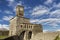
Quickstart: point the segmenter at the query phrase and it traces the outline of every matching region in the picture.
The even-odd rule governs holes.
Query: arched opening
[[[19,36],[19,40],[24,40],[24,36],[25,32],[24,30]]]
[[[31,30],[28,34],[28,39],[30,40],[32,36],[32,32]]]

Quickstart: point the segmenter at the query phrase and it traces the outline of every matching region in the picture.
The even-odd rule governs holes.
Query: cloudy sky
[[[24,6],[24,17],[30,18],[30,22],[33,23],[42,24],[44,32],[45,31],[60,31],[60,0],[0,0],[0,28],[4,28],[8,29],[9,27],[9,20],[14,17],[16,16],[16,11],[15,10],[17,9],[15,9],[17,5],[21,5]]]

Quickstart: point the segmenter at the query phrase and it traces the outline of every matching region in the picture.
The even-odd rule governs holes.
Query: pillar
[[[28,31],[26,31],[24,35],[24,40],[28,40]]]

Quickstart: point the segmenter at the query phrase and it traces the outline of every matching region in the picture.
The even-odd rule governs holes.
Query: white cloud
[[[48,11],[46,10],[38,10],[34,12],[33,11],[32,15],[41,15],[46,13]]]
[[[34,7],[32,13],[33,17],[41,16],[44,17],[41,15],[50,14],[48,15],[49,17],[45,19],[39,18],[41,19],[36,19],[30,20],[32,24],[33,23],[39,23],[39,24],[51,26],[51,27],[56,28],[59,26],[60,22],[60,9],[56,9],[52,11],[49,10],[52,10],[54,8],[60,8],[60,3],[56,4],[52,4],[53,6],[49,8],[45,6],[42,6],[42,5]],[[53,0],[50,1],[53,2]]]
[[[43,30],[44,33],[48,32],[48,30]]]
[[[43,3],[47,5],[52,3],[54,1],[52,0],[47,0]]]
[[[31,23],[38,22],[40,20],[36,19],[34,20],[30,20]]]
[[[14,0],[13,1],[9,1],[9,2],[8,6],[13,7],[13,8],[17,6],[18,5],[22,5],[24,3],[21,1],[17,2]]]
[[[33,19],[35,20],[30,20],[31,23],[37,23],[45,25],[48,25],[54,28],[55,28],[60,25],[57,24],[60,23],[60,19],[54,18],[55,19],[51,18],[47,18],[49,19],[40,19],[42,20],[36,19],[37,20]]]
[[[10,30],[9,29],[9,25],[5,24],[0,24],[0,28],[3,28]],[[2,29],[2,30],[3,30],[4,29]]]
[[[4,16],[3,19],[4,20],[8,21],[12,18],[14,17],[12,16]]]
[[[30,9],[32,7],[28,6],[24,6],[24,9]]]
[[[15,2],[14,2],[11,4],[9,5],[13,7],[13,10],[15,13],[16,9],[17,4],[18,5],[22,5],[24,3],[21,1],[17,2],[19,3]]]
[[[10,3],[8,5],[9,7],[13,7],[18,3],[14,0],[9,0],[11,1],[6,0]]]
[[[4,13],[9,14],[13,14],[11,11],[7,10],[5,10]]]
[[[56,4],[55,2],[53,5],[53,7],[60,8],[60,3]]]
[[[22,5],[23,2],[21,1],[20,0],[18,4],[17,2],[17,5]]]
[[[54,23],[58,21],[59,23],[60,21],[60,19],[54,18],[50,18],[46,19],[43,19],[39,21],[40,23],[45,22],[49,22]]]
[[[36,15],[39,16],[45,14],[46,14],[50,11],[49,10],[47,7],[40,5],[35,7],[34,6],[32,13],[32,15]]]
[[[60,9],[60,3],[59,3],[55,5],[57,6],[55,7],[59,7]]]
[[[13,4],[16,5],[14,4],[15,0],[5,0],[9,2],[8,6],[13,6]]]
[[[50,17],[53,17],[60,18],[60,9],[50,12]]]
[[[15,0],[7,0],[5,1],[13,2]]]
[[[60,31],[60,29],[55,30],[58,31]]]
[[[16,6],[18,5],[22,5],[24,3],[21,1],[17,2],[15,1],[11,1],[13,2],[9,2],[8,6],[14,9],[13,10],[15,13],[16,11]]]
[[[58,7],[56,8],[60,8],[60,3],[56,4],[55,2],[53,5],[52,3],[53,6],[49,8],[45,6],[41,5],[34,7],[32,11],[32,16],[34,17],[41,16],[47,14],[49,14],[49,18],[50,17],[60,18],[60,9],[58,9],[51,11],[49,10],[53,10],[51,9]]]

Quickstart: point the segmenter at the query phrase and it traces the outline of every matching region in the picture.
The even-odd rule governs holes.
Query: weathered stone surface
[[[30,40],[53,40],[58,36],[58,32],[47,32],[45,33],[39,33],[34,36],[35,37]]]
[[[36,35],[37,33],[42,32],[43,29],[41,24],[32,24],[32,23],[31,24],[28,18],[23,17],[23,12],[24,12],[24,10],[20,10],[20,9],[23,9],[23,7],[22,6],[18,6],[16,9],[17,12],[16,12],[17,15],[16,15],[17,16],[10,20],[10,30],[9,30],[9,36],[14,36],[14,35],[17,35],[20,36],[20,39],[23,38],[22,40],[24,39],[24,40],[29,40],[29,39],[33,38],[34,35]],[[32,32],[30,33],[30,32]],[[22,15],[21,14],[22,14]],[[24,31],[25,31],[25,32]],[[24,32],[24,33],[23,33]],[[26,34],[25,34],[26,33]]]
[[[43,29],[41,24],[34,24],[30,23],[29,19],[24,17],[23,14],[24,16],[24,10],[19,10],[24,8],[25,7],[19,6],[16,8],[16,16],[12,19],[10,21],[10,25],[9,36],[11,36],[18,35],[18,39],[16,36],[16,40],[19,40],[17,39],[22,40],[54,40],[58,34],[58,32],[51,32],[43,33]],[[13,37],[12,40],[15,40],[15,37]]]

